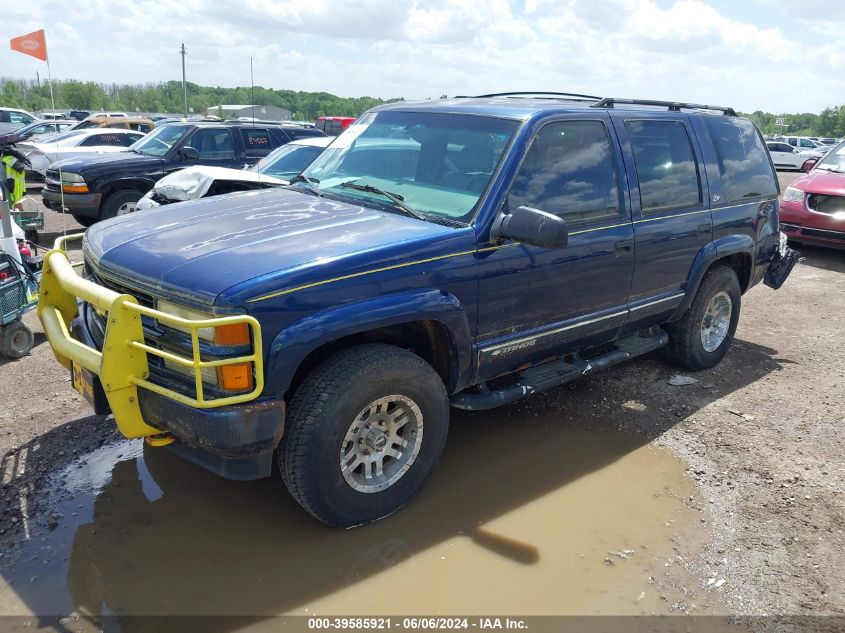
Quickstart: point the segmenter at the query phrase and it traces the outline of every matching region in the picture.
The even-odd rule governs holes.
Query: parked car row
[[[27,171],[27,177],[38,180],[43,179],[50,164],[60,160],[88,154],[121,151],[126,149],[145,135],[141,132],[125,129],[95,128],[69,130],[43,142],[28,142],[18,143],[18,148],[30,161],[31,169]]]
[[[164,176],[193,165],[238,169],[253,165],[277,148],[297,139],[327,136],[318,129],[268,123],[186,121],[171,123],[158,127],[122,152],[78,157],[63,160],[50,166],[46,171],[46,185],[41,192],[44,205],[55,210],[67,209],[82,226],[89,226],[100,220],[133,212],[138,202]]]

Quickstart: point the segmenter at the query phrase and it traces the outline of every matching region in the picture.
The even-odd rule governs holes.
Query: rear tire
[[[731,268],[723,265],[716,265],[705,274],[690,308],[680,320],[665,326],[670,336],[667,352],[670,361],[684,368],[696,371],[711,368],[718,364],[726,354],[733,340],[739,317],[741,304],[741,290],[736,274]]]
[[[440,456],[448,434],[449,412],[448,396],[440,377],[428,363],[409,351],[386,344],[369,344],[349,348],[328,359],[307,377],[290,400],[283,439],[278,452],[278,461],[283,480],[294,499],[313,516],[329,525],[348,528],[385,517],[408,503],[423,487]]]
[[[20,321],[16,321],[0,328],[0,355],[10,359],[19,359],[30,353],[34,343],[34,337],[30,328]]]
[[[109,195],[106,199],[101,207],[100,219],[104,220],[134,212],[138,202],[144,194],[136,190],[119,190]]]

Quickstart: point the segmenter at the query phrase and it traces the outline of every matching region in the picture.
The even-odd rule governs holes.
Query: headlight
[[[85,182],[83,178],[78,174],[73,173],[69,172],[61,172],[61,180],[63,184],[77,184]]]
[[[88,193],[88,187],[83,178],[78,174],[67,172],[61,172],[61,187],[65,192],[72,193]]]
[[[249,326],[245,323],[237,323],[210,328],[201,328],[198,332],[199,338],[223,346],[236,346],[247,345],[251,343]],[[190,308],[165,300],[158,300],[157,309],[164,313],[190,320],[207,320],[215,318],[214,315]],[[190,334],[191,328],[162,322],[161,325]]]
[[[799,189],[789,186],[784,190],[783,197],[783,202],[801,202],[804,200],[805,192]]]
[[[189,320],[206,320],[214,318],[214,315],[197,310],[192,309],[166,300],[158,300],[156,306],[158,310],[167,314]],[[213,328],[203,328],[198,331],[199,338],[208,341],[213,341],[214,335]],[[190,334],[192,329],[184,327],[178,325],[165,322],[160,322],[161,325]]]

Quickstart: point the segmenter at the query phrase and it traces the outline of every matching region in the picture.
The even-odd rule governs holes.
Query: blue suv
[[[73,384],[102,413],[112,412],[122,433],[169,449],[225,477],[245,480],[269,476],[276,463],[291,494],[310,513],[329,525],[352,526],[387,516],[412,499],[430,475],[447,439],[450,406],[476,411],[504,404],[662,347],[669,360],[692,371],[714,367],[729,350],[739,318],[742,294],[762,280],[777,289],[797,261],[778,229],[778,181],[760,132],[730,108],[552,93],[510,94],[383,105],[360,116],[290,187],[247,192],[183,203],[98,223],[84,235],[84,276],[73,271],[61,242],[45,258],[39,313],[56,356],[72,373]]]

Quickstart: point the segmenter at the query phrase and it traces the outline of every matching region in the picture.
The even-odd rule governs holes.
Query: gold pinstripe
[[[302,285],[250,299],[246,302],[250,303],[261,301],[298,291],[326,284],[372,274],[411,266],[456,257],[501,249],[519,245],[517,242],[501,245],[481,248],[448,254],[435,257],[392,265],[345,275]]]
[[[247,300],[247,303],[257,302],[281,296],[306,289],[362,276],[431,262],[466,255],[497,250],[520,245],[517,243],[510,243],[501,245],[485,247],[443,255],[435,257],[382,267],[370,270],[353,273],[302,285],[264,295]],[[712,209],[704,209],[699,211],[688,212],[667,216],[663,216],[634,220],[633,224],[664,220],[708,212]],[[632,223],[629,222],[615,224],[569,232],[571,236],[626,226]],[[715,212],[747,205],[751,203],[745,203],[711,210]]]

